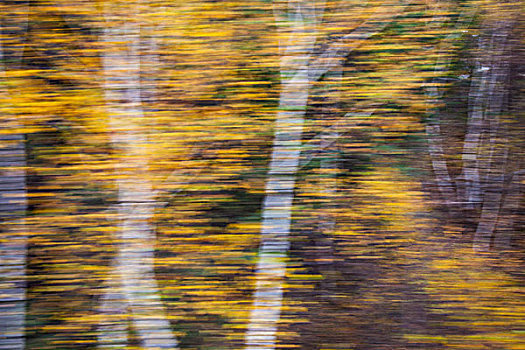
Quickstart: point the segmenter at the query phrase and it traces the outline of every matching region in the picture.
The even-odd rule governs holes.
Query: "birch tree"
[[[19,130],[23,128],[10,108],[11,95],[8,89],[7,64],[4,41],[11,47],[10,61],[14,61],[16,66],[21,60],[22,50],[16,46],[25,33],[27,26],[27,4],[23,2],[16,6],[10,16],[3,16],[1,23],[0,42],[0,97],[0,227],[1,234],[0,239],[0,349],[21,350],[25,348],[26,294],[26,269],[27,235],[25,224],[25,218],[27,207],[26,166],[25,134]]]
[[[288,1],[286,10],[281,10],[276,2],[274,6],[275,18],[278,26],[288,26],[289,30],[285,32],[287,40],[279,43],[281,74],[281,91],[274,132],[275,134],[268,174],[262,211],[261,239],[256,269],[256,283],[253,303],[245,341],[245,349],[274,349],[276,345],[276,335],[283,299],[283,281],[286,270],[286,257],[290,244],[289,240],[295,184],[302,146],[302,132],[311,84],[320,79],[326,73],[334,68],[342,65],[349,53],[370,37],[380,32],[400,10],[398,6],[381,6],[360,26],[349,34],[342,36],[332,43],[319,55],[314,55],[315,48],[324,9],[324,1]]]
[[[285,258],[289,247],[289,238],[291,222],[291,212],[295,182],[295,175],[298,167],[305,110],[307,105],[309,90],[308,63],[316,41],[316,22],[320,21],[322,12],[313,3],[301,2],[289,2],[289,9],[282,13],[276,9],[276,18],[278,22],[290,23],[289,44],[280,44],[281,60],[281,80],[282,88],[279,103],[279,109],[275,126],[275,136],[266,186],[266,194],[263,205],[260,249],[256,269],[256,284],[253,304],[246,336],[246,349],[270,349],[275,348],[277,326],[282,306],[283,290],[282,284],[286,268]]]
[[[509,103],[508,98],[510,76],[511,34],[514,23],[513,14],[504,20],[492,19],[486,13],[481,16],[483,26],[477,36],[476,47],[473,51],[474,66],[472,71],[468,96],[468,109],[465,135],[462,143],[460,175],[454,180],[451,174],[444,149],[444,137],[439,119],[432,115],[426,128],[429,144],[429,152],[437,186],[446,207],[453,211],[459,210],[474,213],[476,227],[473,240],[473,250],[478,251],[486,251],[490,249],[491,242],[495,237],[498,220],[506,220],[500,217],[500,208],[506,196],[513,196],[508,189],[513,188],[519,191],[519,186],[511,185],[518,178],[508,171],[508,131],[501,116],[508,112]],[[492,10],[498,13],[507,6],[492,8],[484,8],[475,3],[460,14],[455,30],[465,32],[478,12]],[[443,98],[443,91],[438,90],[437,83],[427,88],[427,94],[434,104]],[[436,70],[447,71],[450,63],[442,53],[436,65]],[[443,41],[457,40],[459,34],[453,33]],[[436,108],[431,114],[440,113]]]
[[[499,20],[494,23],[490,23],[487,32],[481,34],[479,46],[481,59],[476,60],[473,82],[471,103],[468,123],[468,127],[463,154],[463,175],[467,185],[467,202],[472,202],[472,191],[475,196],[480,192],[483,197],[480,216],[473,240],[473,250],[478,251],[489,251],[499,216],[502,199],[505,188],[505,179],[508,157],[508,140],[502,116],[508,112],[510,73],[510,34],[512,27],[512,20]],[[477,146],[477,152],[473,151],[473,146]],[[475,171],[475,164],[480,171]],[[486,51],[492,54],[486,55]]]
[[[140,55],[140,31],[135,4],[107,3],[104,9],[106,25],[103,36],[104,48],[103,53],[104,87],[112,137],[111,141],[119,157],[115,172],[118,195],[118,230],[117,237],[118,251],[115,263],[115,276],[116,281],[113,292],[105,297],[107,305],[102,311],[107,312],[117,311],[116,320],[101,325],[100,344],[102,348],[121,348],[126,345],[127,329],[125,325],[124,314],[131,314],[132,324],[144,349],[177,349],[177,342],[173,334],[160,295],[154,272],[154,251],[155,233],[152,221],[155,204],[155,194],[147,174],[148,164],[148,142],[145,129],[141,127],[144,117],[141,96],[140,73],[141,66]],[[125,310],[120,310],[123,297]]]
[[[0,138],[0,214],[2,235],[0,239],[0,349],[25,349],[26,285],[26,263],[27,235],[24,223],[24,218],[27,208],[27,197],[25,162],[25,139],[23,134],[16,131],[20,126],[14,117],[6,118],[4,114],[2,118],[2,124]],[[7,113],[4,105],[1,112]]]

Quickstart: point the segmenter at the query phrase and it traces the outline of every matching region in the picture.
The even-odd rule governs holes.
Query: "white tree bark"
[[[433,116],[426,130],[429,142],[429,152],[437,185],[445,200],[445,204],[452,204],[451,199],[456,198],[457,203],[464,209],[479,209],[480,213],[473,241],[473,251],[489,251],[493,239],[495,245],[508,247],[510,243],[511,229],[508,224],[510,218],[500,218],[500,207],[510,207],[506,212],[512,212],[516,203],[513,199],[501,204],[504,196],[508,153],[508,142],[505,127],[501,127],[500,117],[507,107],[510,64],[510,50],[509,37],[514,19],[508,18],[495,21],[481,32],[478,41],[478,49],[475,55],[475,65],[468,97],[469,106],[467,120],[467,129],[463,144],[461,175],[457,178],[455,189],[450,177],[440,135],[441,134],[439,121]],[[461,29],[465,30],[479,10],[477,4],[461,14],[456,25],[456,31]],[[435,85],[426,89],[429,99],[433,104],[442,96]],[[450,64],[438,54],[436,69],[445,71]],[[504,237],[495,237],[498,221],[505,222]],[[509,189],[517,186],[512,180],[507,191],[507,197],[514,197],[509,193]],[[444,42],[455,38],[458,34],[451,34]],[[435,109],[428,114],[436,113]]]
[[[495,203],[491,204],[486,203],[485,196],[487,186],[494,190],[493,178],[499,178],[506,165],[499,169],[493,168],[495,156],[506,157],[505,150],[506,146],[502,146],[499,137],[500,116],[507,103],[507,85],[509,77],[508,46],[507,42],[509,27],[509,23],[505,23],[493,29],[493,33],[486,37],[483,33],[480,37],[476,61],[469,98],[469,106],[468,121],[462,156],[463,164],[461,179],[464,183],[462,187],[464,199],[471,206],[481,203],[483,207],[482,216],[486,216],[486,208],[494,207]],[[480,219],[481,226],[487,226],[486,220]],[[502,188],[498,184],[496,192],[500,192]],[[493,195],[489,197],[496,199]],[[494,212],[494,208],[489,211]],[[498,215],[494,213],[490,215]]]
[[[118,250],[115,266],[120,285],[104,301],[112,305],[111,300],[124,296],[125,305],[131,316],[132,324],[144,349],[176,349],[178,345],[174,336],[164,307],[161,300],[160,293],[154,274],[154,250],[155,234],[152,222],[155,204],[154,191],[147,175],[148,163],[147,138],[141,125],[144,120],[141,97],[140,74],[140,28],[134,13],[124,6],[108,5],[105,10],[106,24],[103,40],[106,46],[103,53],[103,61],[106,101],[109,114],[113,145],[120,159],[116,169],[116,182],[118,190],[118,212],[119,228],[117,236]],[[100,340],[105,343],[99,345],[104,348],[122,348],[121,342],[125,341],[123,326],[117,323],[124,321],[116,315],[116,324],[102,324]],[[113,309],[119,312],[120,306],[114,304]],[[109,342],[113,337],[118,342]],[[109,305],[106,310],[112,309]]]
[[[485,66],[478,60],[476,63],[475,71],[471,82],[471,86],[468,98],[469,106],[467,129],[463,146],[462,157],[463,166],[462,171],[458,185],[458,193],[463,202],[472,208],[481,202],[482,197],[482,193],[479,169],[479,159],[480,145],[483,129],[483,121],[485,112],[484,103],[484,98],[486,97],[487,83],[487,75],[489,68]],[[479,47],[480,52],[486,52],[486,48],[482,40]]]
[[[0,240],[0,349],[21,350],[25,348],[26,284],[26,260],[27,238],[24,221],[25,212],[27,207],[26,200],[25,147],[24,135],[14,132],[0,135],[0,229],[1,233]],[[17,126],[15,122],[1,126],[0,131],[4,131],[6,127],[15,129]]]
[[[464,209],[481,209],[473,242],[473,250],[478,251],[489,251],[493,239],[500,245],[505,246],[509,241],[509,226],[505,225],[505,238],[494,237],[500,214],[501,203],[503,198],[505,173],[507,166],[507,140],[500,125],[500,116],[507,106],[510,62],[508,38],[513,19],[499,21],[481,32],[478,41],[478,49],[475,55],[475,65],[468,97],[469,104],[466,135],[463,144],[461,175],[457,178],[455,188],[450,177],[442,144],[439,120],[431,114],[437,114],[435,108],[429,112],[430,122],[426,129],[429,145],[429,152],[437,185],[447,205],[453,204],[452,199]],[[476,5],[461,13],[456,25],[456,32],[461,29],[465,30],[480,8]],[[426,91],[431,103],[435,104],[442,95],[435,86],[429,86]],[[435,71],[448,69],[449,63],[439,52]],[[450,34],[444,42],[457,38],[457,34]],[[509,222],[504,217],[502,221]],[[511,180],[510,186],[514,186]]]
[[[26,266],[27,234],[25,224],[25,218],[27,206],[25,135],[16,130],[21,127],[10,107],[10,96],[5,84],[7,80],[4,63],[4,35],[0,40],[0,81],[3,86],[0,91],[0,234],[0,350],[25,350],[26,287]],[[27,26],[27,19],[26,14],[20,22],[11,23],[2,21],[2,27]],[[21,48],[11,54],[17,57],[21,57]],[[21,28],[24,33],[27,28]],[[23,4],[24,8],[28,4]]]
[[[484,105],[484,115],[483,126],[485,133],[479,154],[479,163],[481,178],[481,190],[483,197],[483,202],[477,228],[474,235],[473,246],[474,251],[489,251],[495,234],[495,230],[500,213],[505,186],[504,182],[508,156],[508,142],[505,127],[500,127],[502,113],[507,109],[508,101],[508,87],[510,80],[510,48],[508,36],[511,26],[509,21],[503,21],[493,29],[488,38],[480,39],[488,41],[486,45],[489,51],[482,67],[487,72],[486,81],[487,87],[485,95],[481,97]]]
[[[306,23],[306,5],[312,6],[315,14],[315,5],[303,1],[295,2],[289,1],[289,8],[294,10],[289,15],[292,27],[288,45],[281,47],[282,56],[281,63],[282,88],[275,128],[275,137],[266,187],[266,195],[262,210],[261,240],[256,271],[256,283],[253,304],[245,341],[246,350],[265,349],[275,349],[276,333],[282,307],[283,291],[283,281],[286,269],[286,257],[289,246],[289,239],[296,173],[298,168],[304,119],[309,93],[308,62],[316,40],[315,23]],[[276,21],[287,21],[277,14]]]
[[[346,56],[367,39],[378,33],[392,20],[393,14],[399,13],[399,7],[393,6],[394,10],[381,8],[366,22],[352,33],[343,37],[332,45],[317,59],[313,59],[312,54],[322,17],[324,2],[290,0],[288,4],[289,14],[275,10],[277,23],[289,23],[291,27],[287,44],[280,46],[281,58],[281,93],[275,127],[275,136],[266,186],[266,194],[262,210],[261,240],[255,274],[256,282],[253,304],[245,340],[245,350],[274,349],[276,345],[276,334],[283,301],[283,282],[286,270],[286,256],[290,245],[289,239],[296,175],[299,164],[302,142],[302,132],[311,83],[318,80],[327,72],[343,63]]]
[[[289,237],[291,222],[291,211],[294,194],[295,176],[298,167],[305,110],[308,94],[307,70],[303,68],[290,80],[284,84],[280,102],[280,110],[276,122],[275,139],[272,154],[272,158],[266,186],[266,196],[263,206],[260,250],[256,270],[256,285],[253,305],[250,317],[250,322],[246,337],[246,349],[273,349],[275,345],[275,335],[282,306],[282,299],[283,291],[282,286],[286,268],[285,258],[289,247]]]
[[[439,112],[436,107],[440,99],[443,95],[443,91],[439,91],[437,78],[430,85],[426,85],[426,94],[428,98],[430,106],[427,111],[428,116],[430,120],[426,128],[426,133],[428,141],[428,147],[432,168],[434,172],[435,181],[445,205],[450,206],[466,199],[458,198],[458,189],[452,181],[445,156],[440,122],[438,114]],[[434,70],[436,73],[441,72],[445,73],[448,69],[450,64],[450,56],[444,52],[443,46],[445,47],[462,35],[472,22],[478,10],[478,6],[471,6],[461,11],[455,25],[453,32],[449,35],[436,47],[437,51],[437,58]],[[443,25],[444,19],[442,15],[443,10],[437,3],[435,10],[438,13],[429,21],[429,26],[439,27]],[[462,188],[459,188],[460,193]]]

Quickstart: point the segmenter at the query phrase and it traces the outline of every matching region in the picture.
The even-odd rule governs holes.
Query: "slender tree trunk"
[[[510,53],[509,34],[511,27],[510,21],[504,21],[493,28],[489,36],[481,39],[487,41],[488,52],[480,68],[486,72],[486,81],[487,89],[481,97],[484,107],[484,114],[483,127],[485,134],[483,146],[479,153],[479,164],[480,168],[483,200],[480,216],[473,241],[473,250],[478,251],[489,251],[494,236],[496,225],[499,218],[503,198],[505,173],[507,168],[508,148],[507,132],[501,122],[501,114],[508,110],[508,88],[510,80]]]
[[[171,331],[171,327],[161,300],[160,293],[154,274],[154,250],[155,234],[152,222],[155,205],[154,191],[148,177],[148,141],[143,127],[144,117],[142,108],[140,78],[140,28],[136,18],[136,14],[123,7],[108,5],[105,12],[107,25],[104,31],[104,42],[106,46],[104,50],[103,61],[105,77],[105,91],[112,135],[112,143],[120,158],[116,170],[116,182],[118,190],[118,216],[119,224],[117,237],[118,249],[115,266],[117,275],[120,280],[120,291],[117,290],[115,296],[123,296],[131,317],[132,324],[144,349],[177,349],[177,342]],[[103,325],[102,330],[114,329],[122,342],[122,326]],[[106,340],[111,338],[111,334],[103,334],[100,339]],[[119,344],[100,344],[105,347],[122,346]]]
[[[498,145],[501,140],[497,140],[499,133],[500,116],[506,106],[509,73],[508,50],[507,44],[509,27],[508,23],[493,29],[493,33],[488,35],[481,33],[475,67],[469,97],[469,106],[468,121],[462,156],[463,166],[461,180],[465,182],[462,187],[464,199],[467,204],[473,206],[482,203],[487,185],[490,181],[489,177],[493,178],[494,171],[500,172],[492,166],[497,151],[499,156],[507,157],[497,150],[503,149]],[[484,202],[482,207],[486,207]]]
[[[304,118],[304,111],[308,97],[308,82],[305,68],[288,82],[284,84],[280,102],[280,111],[277,118],[274,144],[271,163],[266,186],[266,195],[263,206],[261,238],[258,261],[256,268],[256,283],[253,307],[250,316],[250,322],[246,337],[246,349],[271,349],[275,348],[277,324],[279,319],[282,306],[283,290],[282,286],[286,268],[286,256],[289,246],[289,238],[291,222],[291,211],[294,194],[295,180],[299,160],[301,143],[301,136]]]
[[[246,349],[274,349],[276,345],[276,333],[282,307],[283,291],[283,281],[286,269],[286,257],[289,246],[289,239],[296,174],[298,167],[302,141],[302,131],[310,87],[307,64],[315,42],[315,28],[308,27],[306,23],[307,10],[305,1],[289,2],[289,7],[295,9],[290,15],[292,23],[292,32],[289,39],[290,44],[280,49],[284,54],[281,59],[282,87],[275,127],[275,136],[266,186],[266,194],[262,210],[262,218],[261,239],[258,260],[256,268],[256,283],[253,304],[245,342]],[[278,20],[284,20],[276,16]]]
[[[427,111],[429,122],[426,128],[429,154],[436,184],[441,195],[443,203],[451,210],[458,206],[459,202],[466,200],[465,188],[457,187],[451,178],[448,165],[445,156],[444,143],[439,116],[439,111],[437,107],[444,92],[438,89],[438,82],[436,77],[432,84],[426,86],[426,93],[430,106]],[[437,52],[437,58],[434,70],[437,75],[440,71],[442,75],[448,71],[450,63],[450,55],[444,52],[446,47],[450,48],[451,42],[457,40],[458,32],[464,32],[472,22],[476,13],[478,12],[478,6],[474,5],[466,8],[461,12],[455,24],[455,28],[450,35],[445,38],[436,48]],[[444,18],[442,15],[443,9],[437,4],[434,10],[438,13],[429,21],[429,26],[433,26],[438,28],[442,26]]]
[[[0,350],[25,350],[26,288],[26,268],[27,236],[25,224],[25,218],[27,206],[25,135],[17,131],[21,126],[10,109],[10,102],[9,91],[2,87],[0,91],[0,249]],[[7,86],[4,62],[4,44],[0,42],[0,80],[3,86]],[[23,26],[22,30],[25,34],[27,22],[26,14],[23,14],[24,18],[20,23],[16,18],[13,22],[2,23],[2,27],[11,27],[11,29]],[[11,52],[11,56],[18,59],[21,55],[20,50]],[[1,31],[2,36],[0,40],[4,41],[5,32]],[[24,10],[27,4],[23,3]]]
[[[266,194],[262,210],[261,240],[255,274],[256,282],[253,304],[245,340],[245,350],[274,349],[276,345],[276,333],[282,307],[284,277],[286,270],[286,257],[289,246],[289,239],[296,175],[299,164],[302,142],[302,132],[311,83],[317,81],[326,73],[336,67],[341,66],[350,52],[358,47],[370,37],[382,31],[405,6],[404,0],[392,7],[381,8],[370,16],[369,20],[351,33],[343,36],[331,45],[318,57],[314,59],[312,54],[324,9],[324,1],[290,1],[288,3],[289,12],[276,10],[276,21],[290,23],[289,39],[287,45],[280,45],[281,61],[281,93],[275,127],[275,136],[266,186]]]
[[[470,90],[468,98],[469,106],[467,129],[463,146],[462,157],[463,164],[462,171],[458,184],[458,193],[461,199],[468,208],[474,209],[475,206],[480,204],[482,196],[479,169],[479,156],[480,144],[482,137],[484,113],[484,97],[486,96],[487,82],[487,71],[488,67],[484,67],[478,59],[475,68],[475,72],[472,79]],[[481,41],[479,48],[480,52],[486,52],[486,48]]]
[[[494,237],[498,221],[507,221],[500,218],[500,210],[501,206],[512,207],[512,204],[501,204],[504,198],[508,151],[507,129],[500,119],[508,106],[508,88],[510,76],[510,48],[509,39],[514,20],[510,18],[503,20],[499,19],[485,22],[486,27],[481,31],[475,56],[475,65],[468,97],[468,110],[467,129],[463,145],[461,174],[457,179],[455,189],[451,180],[444,155],[439,121],[433,115],[437,113],[434,109],[429,112],[431,120],[426,130],[429,142],[429,152],[437,185],[447,205],[454,204],[450,200],[456,198],[460,208],[479,211],[473,245],[474,251],[489,251],[493,238],[500,245],[507,245],[510,228],[506,224],[506,237],[501,239]],[[460,29],[471,22],[479,8],[475,6],[461,14],[456,26]],[[429,99],[434,105],[442,96],[434,85],[426,89]],[[449,64],[438,55],[437,69],[446,70]],[[511,180],[509,187],[516,187]]]
[[[27,238],[24,222],[26,207],[26,187],[24,135],[16,133],[16,122],[2,125],[0,131],[6,131],[6,127],[13,128],[13,133],[0,134],[0,218],[1,222],[0,227],[1,234],[0,239],[0,349],[20,350],[25,348],[26,283],[26,260]]]

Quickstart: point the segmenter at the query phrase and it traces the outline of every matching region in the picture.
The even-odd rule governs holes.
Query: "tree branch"
[[[340,118],[338,122],[326,128],[320,133],[305,144],[303,144],[301,154],[302,156],[299,162],[299,169],[301,169],[308,165],[314,158],[316,158],[323,149],[331,146],[341,137],[348,134],[349,131],[344,132],[340,132],[341,129],[346,130],[356,125],[349,117],[353,117],[368,118],[375,112],[373,111],[362,113],[356,113],[350,112],[345,114],[344,118]],[[325,141],[322,147],[315,144],[319,143],[329,135],[333,134],[335,131],[339,136],[336,138],[331,138],[330,141]]]
[[[380,7],[370,15],[370,20],[366,21],[359,27],[330,45],[318,58],[309,63],[309,67],[308,78],[310,82],[314,82],[318,80],[327,72],[335,67],[342,65],[349,54],[363,44],[369,38],[382,32],[387,25],[391,23],[393,19],[401,14],[409,1],[404,0],[399,2],[400,9],[396,9],[394,13],[389,12],[385,12],[384,7]]]

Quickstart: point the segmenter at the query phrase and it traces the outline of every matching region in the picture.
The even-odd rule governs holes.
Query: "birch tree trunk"
[[[505,237],[495,237],[498,221],[509,222],[506,218],[501,218],[501,208],[515,207],[517,203],[511,204],[503,204],[515,200],[504,201],[505,192],[509,198],[514,196],[509,193],[510,188],[516,188],[516,184],[511,179],[507,191],[505,191],[506,172],[508,168],[508,141],[506,126],[500,119],[503,114],[508,111],[508,93],[510,77],[510,63],[511,57],[510,36],[515,19],[511,17],[503,20],[503,12],[499,13],[497,9],[492,9],[498,18],[489,19],[490,15],[485,15],[484,24],[478,39],[478,46],[474,53],[474,66],[468,98],[467,128],[463,144],[461,173],[454,185],[450,176],[443,148],[439,120],[434,116],[437,112],[436,108],[429,111],[430,122],[426,129],[429,145],[429,152],[436,182],[446,205],[451,209],[459,209],[474,212],[476,225],[472,248],[476,251],[489,251],[493,239],[496,245],[505,245],[509,243],[509,236],[511,229],[508,224],[499,226],[505,226]],[[465,30],[479,10],[478,4],[460,14],[455,30]],[[427,88],[428,100],[435,105],[442,96],[435,85]],[[446,71],[450,63],[439,54],[436,70]],[[512,2],[508,2],[501,7],[503,11]],[[512,213],[514,209],[505,209],[505,213]],[[457,34],[451,34],[452,39]]]
[[[510,31],[512,26],[510,21],[502,21],[492,28],[490,34],[480,40],[485,41],[489,53],[484,59],[478,69],[486,72],[485,83],[487,87],[478,103],[482,103],[484,112],[483,119],[484,139],[479,151],[479,163],[481,179],[481,193],[483,197],[483,202],[480,216],[473,241],[473,250],[478,251],[489,251],[495,232],[496,225],[499,218],[503,195],[505,189],[504,182],[508,156],[508,140],[506,136],[507,132],[501,120],[502,114],[508,110],[508,90],[510,79]]]
[[[24,222],[25,211],[27,207],[26,200],[25,147],[24,135],[15,132],[11,133],[5,128],[16,129],[17,125],[12,121],[8,124],[3,117],[3,123],[0,132],[8,132],[0,134],[0,228],[1,232],[0,241],[0,349],[21,350],[25,348],[26,283],[26,260],[27,238]]]
[[[302,131],[309,93],[308,63],[316,38],[316,29],[309,26],[306,22],[307,12],[315,17],[315,5],[302,1],[296,2],[290,1],[288,5],[292,11],[288,15],[291,27],[288,45],[279,48],[283,54],[281,58],[281,82],[282,86],[275,128],[275,136],[266,186],[266,194],[263,205],[260,249],[255,273],[256,277],[255,294],[245,341],[246,349],[274,349],[276,345],[276,333],[282,307],[283,291],[283,281],[286,269],[286,257],[289,246],[289,239],[296,173],[298,168],[301,148]],[[287,21],[281,14],[276,12],[276,21]],[[306,8],[307,4],[312,8]]]
[[[148,177],[148,141],[142,124],[144,120],[141,97],[140,74],[140,29],[135,13],[125,6],[107,5],[105,9],[106,25],[104,32],[104,40],[105,46],[103,56],[106,101],[109,114],[113,146],[120,158],[116,171],[116,182],[118,190],[118,215],[119,225],[117,237],[118,249],[115,266],[120,285],[114,296],[123,296],[133,326],[144,349],[174,349],[178,346],[161,300],[160,293],[154,274],[154,250],[155,234],[152,222],[155,205],[154,191]],[[101,347],[123,348],[121,342],[125,340],[123,326],[118,324],[102,325]],[[112,344],[111,338],[117,338],[118,342]],[[113,329],[117,336],[110,334]]]
[[[27,23],[27,3],[20,3],[18,9],[24,18],[20,20],[16,18],[9,20],[3,19],[0,43],[0,80],[3,86],[0,91],[0,238],[0,350],[25,350],[26,289],[26,268],[27,236],[25,224],[25,217],[27,208],[26,165],[25,135],[17,131],[21,126],[16,117],[10,109],[10,99],[5,68],[4,63],[4,42],[6,35],[3,29],[9,27],[11,29],[21,27],[21,31],[25,34]],[[11,56],[15,57],[18,63],[21,53],[20,45],[17,51],[11,52]]]
[[[500,210],[504,196],[508,154],[508,142],[506,126],[501,120],[501,116],[508,110],[508,93],[510,77],[510,34],[515,20],[511,17],[503,20],[503,12],[499,13],[499,7],[491,10],[499,17],[491,19],[489,14],[485,14],[484,25],[479,36],[478,47],[474,53],[475,57],[475,64],[468,99],[468,110],[467,129],[463,145],[461,174],[457,180],[457,189],[458,197],[463,209],[474,210],[479,213],[476,219],[477,225],[473,239],[473,251],[488,251],[494,238],[496,225],[500,217]],[[501,4],[501,11],[508,10],[509,3]]]
[[[287,44],[280,44],[279,50],[281,54],[281,91],[277,116],[274,130],[275,135],[266,186],[266,195],[263,203],[260,245],[255,274],[256,278],[255,293],[245,340],[245,350],[274,349],[276,345],[276,334],[283,301],[283,282],[286,270],[286,256],[288,252],[292,210],[296,177],[300,159],[302,140],[302,132],[311,83],[317,81],[326,73],[334,68],[342,65],[349,53],[369,38],[383,30],[396,14],[400,13],[398,6],[384,6],[370,16],[371,19],[349,34],[343,36],[331,45],[316,59],[312,55],[324,9],[324,1],[291,1],[287,3],[289,11],[280,11],[274,6],[277,24],[288,23],[290,27]],[[405,1],[400,1],[402,9]]]
[[[484,112],[483,103],[486,96],[487,82],[487,73],[488,67],[482,66],[481,62],[478,60],[475,67],[475,72],[471,82],[471,86],[468,98],[469,106],[467,129],[463,146],[462,157],[463,166],[461,175],[458,182],[458,193],[463,203],[470,209],[474,209],[474,207],[480,204],[482,196],[479,169],[479,159],[478,155],[483,129],[483,122]],[[483,41],[480,41],[479,52],[486,52],[486,48]]]
[[[466,192],[463,184],[456,185],[451,178],[444,150],[444,139],[442,136],[441,123],[438,106],[445,91],[438,89],[439,84],[436,76],[430,85],[425,84],[425,91],[430,106],[427,110],[429,121],[426,130],[430,158],[436,184],[441,195],[443,204],[450,210],[465,202]],[[478,5],[468,7],[460,12],[453,31],[440,43],[436,46],[437,54],[437,58],[434,70],[436,74],[445,74],[449,69],[451,62],[451,58],[446,51],[447,45],[449,50],[452,42],[457,40],[459,32],[465,32],[472,22],[478,10]],[[441,9],[439,4],[433,4],[436,15],[434,15],[428,25],[438,28],[444,25],[444,19],[441,15],[444,9]]]

